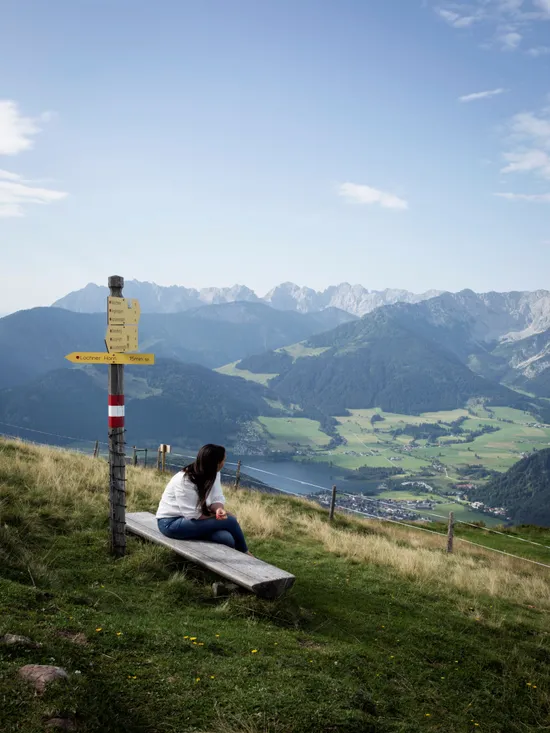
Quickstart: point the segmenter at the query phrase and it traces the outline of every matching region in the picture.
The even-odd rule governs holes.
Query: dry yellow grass
[[[226,487],[228,509],[237,515],[245,531],[252,539],[285,538],[294,544],[305,540],[321,544],[326,551],[356,562],[381,564],[419,584],[429,584],[441,590],[462,591],[470,597],[489,595],[515,602],[550,609],[550,570],[518,559],[504,556],[457,541],[455,554],[445,554],[445,538],[411,529],[369,520],[350,519],[346,528],[337,528],[327,523],[326,516],[316,505],[306,502],[282,502],[269,496],[243,490],[237,491]],[[88,515],[108,517],[108,468],[105,461],[70,452],[13,441],[0,441],[0,524],[2,519],[1,489],[10,485],[21,486],[17,500],[29,504],[29,515],[40,500],[50,508],[80,516],[84,526]],[[167,479],[152,470],[128,467],[127,474],[128,511],[142,510],[155,511]]]
[[[426,535],[429,539],[425,547],[418,546],[419,538],[411,536],[412,529],[400,535],[397,528],[388,533],[365,534],[355,531],[334,528],[321,518],[302,517],[297,521],[304,533],[323,544],[326,550],[354,561],[374,563],[386,566],[403,576],[421,583],[426,582],[440,587],[453,586],[474,596],[488,594],[516,602],[534,604],[540,607],[550,608],[550,586],[548,570],[521,560],[499,555],[478,547],[464,545],[451,556],[444,552],[444,539]]]

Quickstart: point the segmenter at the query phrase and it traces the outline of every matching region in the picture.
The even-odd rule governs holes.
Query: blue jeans
[[[187,519],[180,517],[161,518],[157,520],[159,531],[164,535],[172,539],[193,540],[204,540],[226,545],[246,554],[248,549],[243,532],[235,516],[228,516],[225,520],[219,520],[214,518],[201,520],[197,519]]]

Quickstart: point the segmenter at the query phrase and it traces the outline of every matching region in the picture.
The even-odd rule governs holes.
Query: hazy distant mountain
[[[347,283],[329,287],[324,291],[318,292],[306,287],[300,287],[292,283],[284,283],[273,289],[265,296],[264,300],[276,308],[283,310],[296,310],[300,312],[309,312],[321,310],[328,307],[335,307],[354,314],[358,316],[362,316],[381,306],[399,302],[415,303],[438,295],[440,291],[431,291],[421,294],[415,294],[405,290],[391,289],[380,291],[370,291],[360,285],[351,285]]]
[[[291,344],[354,319],[350,314],[330,308],[319,313],[305,314],[278,311],[262,303],[236,302],[209,306],[179,313],[155,313],[142,315],[139,329],[141,350],[153,352],[156,356],[197,363],[214,368],[253,354]],[[63,356],[74,351],[105,351],[106,313],[77,313],[58,308],[37,308],[15,313],[0,320],[0,388],[20,384],[52,370],[70,366]]]
[[[379,291],[370,291],[359,285],[342,284],[330,287],[324,291],[320,292],[290,283],[281,284],[272,290],[263,298],[258,297],[252,290],[244,286],[236,285],[230,288],[206,288],[199,290],[178,286],[163,287],[155,284],[132,280],[125,283],[124,296],[139,299],[143,313],[175,313],[195,308],[205,304],[219,304],[238,301],[255,302],[264,302],[279,310],[285,310],[307,313],[315,312],[328,308],[337,308],[357,316],[362,316],[380,306],[398,302],[415,303],[438,295],[440,291],[431,291],[418,295],[404,290],[390,289]],[[105,312],[105,300],[108,294],[108,288],[89,283],[87,286],[56,301],[52,306],[79,312]]]
[[[142,313],[175,313],[192,309],[205,305],[226,303],[238,301],[258,302],[260,300],[253,291],[244,286],[236,285],[230,288],[206,288],[198,290],[181,286],[159,286],[152,283],[129,280],[125,282],[124,293],[125,297],[139,299]],[[109,291],[107,287],[90,283],[83,288],[69,294],[53,303],[53,307],[79,312],[88,313],[106,312],[106,301]]]

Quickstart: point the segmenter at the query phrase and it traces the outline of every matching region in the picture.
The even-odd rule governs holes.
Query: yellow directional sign
[[[137,325],[109,325],[107,331],[105,339],[107,348],[109,352],[116,352],[120,353],[138,350],[138,329]]]
[[[109,325],[135,325],[139,323],[140,317],[140,308],[139,301],[135,299],[108,296],[107,301],[107,319]]]
[[[152,365],[156,362],[154,354],[146,353],[138,353],[134,354],[126,353],[85,352],[84,352],[72,352],[64,357],[72,363],[81,364],[114,364],[137,365]]]

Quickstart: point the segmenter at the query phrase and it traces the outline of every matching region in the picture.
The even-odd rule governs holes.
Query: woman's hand
[[[217,507],[215,516],[217,520],[223,520],[227,519],[227,513],[224,508],[218,508]]]

